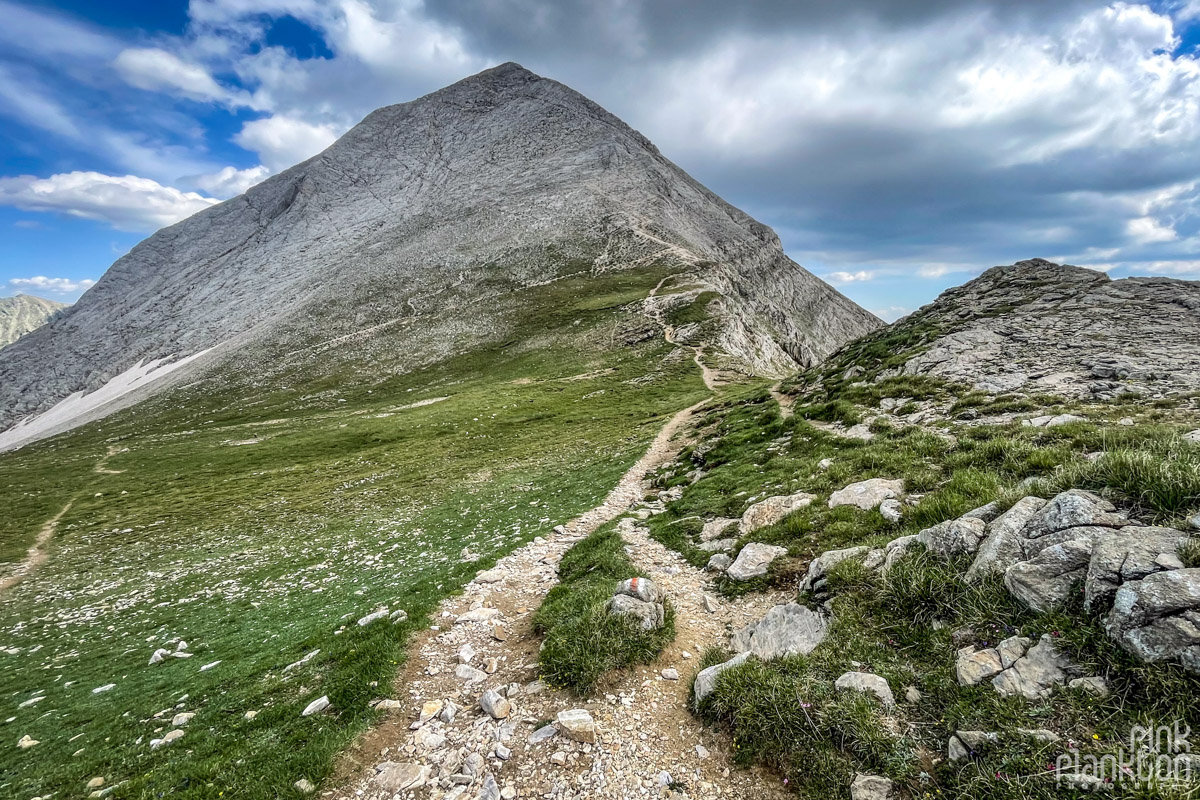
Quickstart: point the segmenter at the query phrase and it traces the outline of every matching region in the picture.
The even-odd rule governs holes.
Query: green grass
[[[700,292],[691,302],[670,309],[666,316],[669,323],[675,326],[681,326],[687,324],[704,322],[709,319],[708,308],[709,304],[718,297],[718,293],[711,291]]]
[[[998,578],[971,585],[963,578],[970,560],[943,561],[917,547],[883,578],[854,559],[841,563],[828,577],[834,612],[831,635],[812,655],[744,665],[724,673],[700,713],[732,733],[740,761],[767,764],[780,771],[802,798],[846,798],[855,772],[887,774],[911,797],[1046,798],[1072,795],[1045,776],[1045,765],[1066,747],[1039,743],[1019,734],[1018,728],[1050,728],[1080,743],[1085,752],[1106,752],[1133,724],[1179,719],[1196,727],[1200,718],[1194,699],[1200,680],[1176,666],[1139,664],[1106,638],[1100,623],[1076,606],[1060,612],[1035,615],[1012,598]],[[658,484],[684,486],[683,496],[647,522],[655,538],[693,558],[700,525],[714,516],[737,517],[753,502],[769,495],[807,491],[818,497],[811,505],[743,539],[787,546],[790,558],[775,562],[768,577],[752,585],[718,581],[718,588],[731,596],[768,587],[793,588],[809,559],[823,551],[857,545],[878,546],[996,500],[1003,509],[1025,494],[1082,485],[1107,495],[1146,518],[1173,521],[1198,506],[1192,479],[1197,451],[1179,438],[1198,421],[1180,410],[1142,414],[1134,427],[1114,424],[1129,410],[1111,406],[1088,406],[1085,421],[1048,429],[1009,424],[970,426],[945,424],[937,430],[875,426],[876,438],[867,442],[830,435],[805,421],[802,409],[824,406],[846,420],[863,414],[884,396],[921,397],[948,409],[964,394],[956,387],[887,378],[869,386],[852,386],[838,374],[808,384],[792,419],[784,419],[766,394],[749,390],[728,396],[701,420],[702,438],[659,474]],[[1067,690],[1042,703],[1000,698],[990,687],[960,687],[955,676],[956,647],[950,634],[966,629],[979,644],[995,644],[1007,636],[1049,634],[1087,673],[1107,677],[1114,693],[1106,699]],[[874,512],[827,507],[829,492],[869,477],[901,478],[920,498],[895,525]],[[883,675],[898,698],[912,685],[924,698],[889,715],[866,699],[831,692],[838,675],[853,668]],[[954,730],[997,730],[1001,743],[963,764],[936,763]],[[958,405],[959,412],[1001,413],[1033,406],[1080,413],[1057,398],[978,397]],[[1200,546],[1187,546],[1183,558],[1200,560]],[[729,656],[713,651],[701,667]],[[1130,797],[1172,796],[1151,789]],[[683,478],[700,469],[698,481]]]
[[[555,283],[526,293],[503,339],[416,371],[398,375],[346,356],[254,389],[246,376],[220,376],[0,458],[0,487],[7,509],[0,521],[0,551],[11,563],[22,555],[43,523],[71,500],[40,571],[4,594],[0,616],[0,656],[0,689],[12,742],[0,751],[0,797],[75,796],[94,775],[119,786],[111,797],[291,797],[301,776],[319,785],[348,741],[375,718],[368,702],[386,695],[410,635],[438,602],[506,553],[596,504],[642,452],[668,416],[708,395],[693,364],[656,337],[624,334],[653,326],[628,305],[645,295],[665,273],[658,268]],[[147,741],[162,735],[176,706],[196,713],[179,742],[152,752]],[[354,620],[381,606],[409,611],[410,623],[359,628]],[[148,667],[151,652],[180,638],[187,641],[195,657]],[[323,693],[332,700],[332,714],[302,718],[299,710]],[[321,654],[285,677],[281,669],[316,648]],[[24,752],[12,746],[24,734],[42,743]],[[92,470],[111,447],[110,474]],[[24,709],[17,705],[40,692],[47,699]],[[480,556],[473,564],[459,559],[464,547]],[[95,696],[90,690],[110,682],[117,688]]]
[[[567,688],[582,696],[590,693],[607,672],[636,664],[651,663],[675,637],[674,612],[668,600],[665,604],[665,624],[659,629],[646,631],[627,620],[607,613],[606,604],[613,595],[619,582],[637,575],[613,521],[603,526],[568,550],[559,565],[559,583],[547,595],[534,617],[534,630],[545,637],[539,656],[540,676],[550,684]]]

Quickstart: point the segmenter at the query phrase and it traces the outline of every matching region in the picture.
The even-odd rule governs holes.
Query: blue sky
[[[0,256],[0,296],[21,292],[73,300],[140,238],[319,151],[374,108],[418,96],[509,59],[577,88],[632,124],[693,175],[779,232],[789,255],[876,313],[892,319],[992,265],[1037,256],[1104,269],[1114,276],[1149,274],[1200,279],[1200,0],[1174,0],[1149,4],[1026,0],[845,0],[757,0],[733,5],[717,0],[628,0],[623,3],[442,0],[195,0],[191,2],[0,2]]]

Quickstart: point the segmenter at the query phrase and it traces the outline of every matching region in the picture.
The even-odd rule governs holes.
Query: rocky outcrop
[[[0,299],[0,349],[47,323],[57,314],[69,306],[66,304],[24,294]]]
[[[581,279],[656,265],[714,293],[711,347],[746,371],[781,375],[815,363],[842,344],[881,325],[878,320],[786,257],[774,232],[723,201],[670,162],[644,137],[574,90],[507,63],[414,101],[376,110],[322,153],[144,240],[118,261],[68,312],[0,352],[0,430],[48,409],[74,392],[92,392],[141,362],[172,361],[216,348],[170,380],[209,379],[260,390],[318,376],[331,365],[360,371],[364,380],[383,379],[504,338],[514,331],[529,288],[571,276]]]
[[[992,393],[1020,391],[1109,399],[1125,392],[1151,394],[1193,391],[1200,380],[1200,352],[1193,343],[1200,340],[1200,282],[1160,278],[1125,278],[1116,281],[1097,271],[1033,259],[991,269],[966,284],[946,291],[934,302],[898,324],[895,328],[923,334],[924,342],[901,369],[905,374],[938,376]],[[1058,425],[1071,420],[1039,418],[1041,424]]]
[[[989,679],[996,692],[1004,696],[1020,696],[1030,700],[1043,699],[1050,696],[1054,689],[1067,683],[1069,676],[1079,670],[1056,648],[1050,636],[1044,634],[1035,645],[1028,638],[1016,636],[1006,639],[994,648],[965,648],[959,652],[956,668],[957,678],[961,685],[972,686]]]
[[[1106,622],[1106,631],[1124,648],[1149,663],[1176,661],[1194,673],[1200,673],[1200,569],[1179,569],[1153,573],[1140,580],[1127,583],[1116,591],[1113,607]]]

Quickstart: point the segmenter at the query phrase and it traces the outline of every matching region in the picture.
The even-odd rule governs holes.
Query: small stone
[[[302,716],[309,716],[323,712],[330,706],[330,702],[327,696],[321,696],[307,705],[301,713]]]
[[[455,624],[460,624],[474,622],[490,622],[502,613],[498,609],[483,607],[485,608],[474,609],[458,616],[455,620]]]
[[[216,661],[211,662],[200,667],[200,671],[202,672],[210,670],[222,663],[221,659]]]
[[[459,708],[454,702],[447,701],[439,714],[439,718],[443,722],[448,724],[453,722],[457,715]]]
[[[439,700],[432,700],[424,703],[420,711],[419,718],[419,722],[423,723],[440,714],[444,706],[443,701]]]
[[[678,670],[674,668],[667,668],[662,670],[661,675],[665,680],[676,681],[680,679],[680,676]]]
[[[921,702],[922,698],[922,693],[914,686],[908,686],[905,691],[905,699],[907,703],[914,704]]]
[[[558,728],[553,724],[548,724],[532,732],[528,740],[529,744],[537,744],[552,738],[558,734]]]
[[[153,665],[163,663],[170,654],[170,650],[159,648],[154,651],[149,661],[149,665]]]
[[[457,653],[457,659],[460,664],[470,664],[476,655],[476,651],[470,643],[464,643],[459,649]]]
[[[195,716],[195,712],[183,712],[175,715],[172,719],[171,723],[173,727],[180,727],[184,726]]]
[[[388,617],[389,621],[393,624],[400,624],[408,620],[408,612],[402,609],[398,609],[398,610],[391,612]]]
[[[487,673],[465,664],[459,664],[455,671],[456,677],[469,684],[481,682],[487,679]]]
[[[503,624],[497,623],[493,623],[491,626],[491,633],[493,638],[497,641],[502,642],[508,640],[508,633],[506,628]]]
[[[881,676],[870,673],[852,671],[843,674],[835,682],[835,688],[839,690],[854,690],[874,694],[885,707],[891,707],[895,705],[894,697],[886,680]]]
[[[303,794],[310,794],[315,792],[316,788],[310,781],[304,778],[300,778],[293,785],[296,790]]]
[[[647,603],[660,603],[664,596],[661,590],[655,582],[647,578],[641,577],[635,577],[621,582],[618,586],[617,593],[628,596]]]
[[[818,469],[823,471],[828,470],[832,465],[834,461],[830,458],[822,458],[817,464]]]
[[[478,584],[491,584],[503,581],[507,574],[501,568],[496,568],[480,572],[473,581]]]
[[[110,684],[103,685],[92,690],[92,694],[100,694],[108,692],[115,688],[116,684],[114,683],[108,683]]]
[[[974,652],[970,647],[959,651],[956,668],[957,676],[960,685],[967,686],[974,686],[986,679],[999,674],[1004,668],[997,650],[990,648]]]
[[[507,717],[511,711],[511,703],[494,690],[488,690],[480,698],[480,707],[494,719],[502,719]]]
[[[511,758],[512,753],[511,749],[501,743],[497,743],[493,752],[496,757],[501,760],[507,760]]]
[[[706,567],[709,571],[718,572],[718,573],[726,571],[733,562],[733,560],[727,553],[717,553],[710,557]]]
[[[97,776],[90,779],[87,783],[85,789],[97,789],[104,785],[105,781],[104,777]]]
[[[710,613],[716,613],[719,609],[719,603],[715,599],[705,593],[702,597],[702,605],[705,610]]]
[[[829,509],[844,505],[851,505],[865,511],[876,509],[885,499],[897,499],[904,493],[904,481],[874,478],[867,480],[853,483],[840,490],[833,492],[828,502]]]
[[[376,767],[377,773],[372,780],[372,784],[390,795],[410,789],[418,788],[426,783],[430,773],[430,767],[414,763],[385,762]]]
[[[158,749],[180,739],[184,736],[184,731],[177,728],[168,732],[160,739],[153,739],[149,742],[151,749]]]
[[[366,627],[377,621],[388,617],[389,611],[385,608],[373,612],[357,620],[358,627]]]
[[[252,720],[260,713],[256,710],[250,710],[244,713],[244,719],[248,720]]]
[[[17,746],[21,749],[28,749],[37,745],[41,742],[33,739],[28,735],[23,735],[18,742]]]
[[[851,786],[851,800],[889,800],[894,797],[894,783],[886,777],[866,774],[857,774]]]
[[[595,743],[595,723],[589,712],[584,709],[572,709],[559,712],[556,716],[556,723],[561,732],[569,738],[580,742]]]
[[[883,501],[879,506],[879,512],[884,519],[891,523],[898,523],[902,518],[902,506],[900,502],[892,497]],[[860,776],[864,778],[870,776]]]
[[[707,760],[710,756],[709,750],[702,745],[695,745],[695,751],[698,758],[702,760]]]
[[[721,673],[743,663],[751,657],[752,653],[748,651],[739,654],[725,662],[708,667],[702,670],[697,674],[693,687],[694,698],[697,706],[712,692]]]
[[[490,657],[484,661],[484,671],[489,675],[497,672],[499,668],[499,662],[497,657]]]
[[[564,766],[567,762],[567,756],[565,752],[559,751],[551,755],[549,760],[552,763],[559,766]]]
[[[1068,688],[1081,690],[1103,698],[1108,695],[1110,691],[1107,681],[1102,677],[1098,676],[1075,678],[1068,683]]]

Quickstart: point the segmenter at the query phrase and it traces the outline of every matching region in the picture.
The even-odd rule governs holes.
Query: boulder
[[[608,613],[630,620],[643,630],[649,631],[661,627],[665,620],[665,612],[664,605],[643,601],[627,595],[622,594],[612,597],[607,606]]]
[[[1126,583],[1117,590],[1111,610],[1105,624],[1106,631],[1121,647],[1147,662],[1179,662],[1190,671],[1200,673],[1200,568],[1186,568],[1152,573],[1141,580]]]
[[[737,581],[744,581],[766,575],[770,563],[787,553],[786,548],[760,543],[749,543],[742,548],[737,557],[726,571],[728,577]]]
[[[556,726],[563,735],[575,741],[586,743],[594,743],[596,739],[596,732],[594,720],[588,711],[584,709],[572,709],[559,712],[556,716]]]
[[[973,517],[963,517],[953,520],[948,520],[921,531],[916,539],[930,551],[945,557],[974,553],[978,548],[985,535],[986,524],[982,519]]]
[[[831,494],[828,504],[830,508],[846,505],[852,505],[864,511],[877,508],[884,500],[898,498],[904,493],[904,480],[891,480],[879,478],[873,478],[863,481],[853,483]]]
[[[1183,564],[1177,555],[1177,549],[1187,540],[1187,535],[1175,529],[1156,527],[1126,527],[1099,537],[1093,549],[1087,572],[1085,588],[1085,609],[1090,612],[1107,610],[1120,586],[1126,582],[1140,580],[1153,573],[1165,570],[1182,568]]]
[[[705,668],[697,674],[693,687],[695,702],[697,706],[712,692],[721,673],[746,662],[753,655],[748,651],[739,654],[724,662]]]
[[[1092,550],[1093,542],[1086,538],[1081,538],[1054,545],[1043,550],[1030,560],[1017,563],[1007,569],[1003,580],[1011,593],[1028,606],[1037,611],[1046,611],[1059,607],[1068,599],[1073,586],[1084,581]]]
[[[890,800],[895,796],[893,782],[886,777],[866,774],[857,774],[851,785],[851,800]]]
[[[886,680],[881,676],[871,673],[851,671],[843,674],[835,682],[835,689],[858,691],[875,695],[884,707],[890,708],[895,706],[894,697]]]
[[[749,624],[732,636],[732,648],[739,653],[749,652],[763,661],[789,655],[807,655],[824,640],[828,632],[828,621],[825,615],[795,603],[775,605],[757,622]]]
[[[658,603],[662,601],[664,596],[657,584],[648,578],[640,577],[636,577],[620,582],[616,594],[625,595],[648,603]]]
[[[838,564],[848,559],[866,555],[871,550],[865,545],[837,550],[825,551],[810,563],[807,574],[800,586],[800,592],[816,592],[821,587],[829,571]]]
[[[743,514],[739,523],[739,536],[745,536],[763,527],[777,523],[790,514],[811,504],[816,496],[801,492],[791,495],[769,497],[750,506]]]
[[[976,553],[975,559],[967,573],[967,579],[974,581],[992,574],[1001,574],[1009,567],[1021,560],[1023,556],[1021,532],[1032,517],[1046,505],[1046,500],[1033,496],[1028,496],[1019,500],[1006,511],[987,524],[985,536]]]
[[[1045,506],[1032,516],[1022,531],[1022,539],[1035,540],[1073,528],[1088,526],[1093,527],[1119,528],[1132,524],[1127,518],[1115,513],[1115,507],[1095,494],[1083,490],[1073,489],[1061,493],[1047,502]],[[1034,555],[1037,548],[1035,544],[1032,550],[1028,541],[1024,548],[1026,557]],[[1069,535],[1057,537],[1057,541],[1075,537]]]
[[[1030,648],[1023,658],[1017,659],[1010,669],[1005,670],[995,677],[992,682],[997,692],[1004,696],[1022,696],[1029,700],[1037,700],[1049,697],[1054,687],[1063,685],[1068,677],[1068,670],[1073,669],[1069,659],[1058,651],[1048,635],[1043,635],[1037,644]]]

